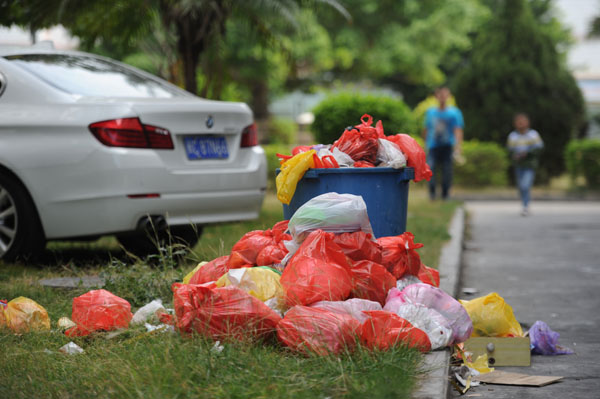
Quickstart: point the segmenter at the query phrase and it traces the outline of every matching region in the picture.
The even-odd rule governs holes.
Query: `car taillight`
[[[99,141],[105,145],[113,147],[143,148],[164,149],[172,149],[174,148],[170,133],[167,129],[150,125],[142,124],[139,118],[122,118],[94,123],[89,125],[89,129]]]
[[[241,146],[242,148],[246,147],[250,147],[258,145],[258,141],[257,128],[255,123],[251,124],[243,129],[241,139]]]

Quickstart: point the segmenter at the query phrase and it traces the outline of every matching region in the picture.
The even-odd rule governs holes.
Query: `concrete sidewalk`
[[[526,331],[536,320],[546,321],[553,330],[561,333],[560,344],[574,350],[577,354],[560,356],[532,356],[532,366],[523,368],[507,367],[499,369],[535,375],[558,375],[566,377],[560,382],[542,388],[483,385],[471,389],[466,395],[480,394],[483,398],[600,398],[600,311],[600,202],[533,202],[531,216],[521,218],[519,204],[515,202],[467,202],[466,207],[468,214],[467,231],[460,288],[471,287],[480,290],[477,294],[468,296],[459,291],[459,298],[468,299],[496,291],[512,306],[516,316]],[[449,397],[460,397],[454,389],[450,389]]]

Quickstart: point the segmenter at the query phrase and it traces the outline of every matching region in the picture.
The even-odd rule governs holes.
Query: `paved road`
[[[575,355],[555,356],[532,356],[532,366],[528,368],[500,368],[504,370],[540,375],[560,375],[565,377],[563,381],[542,388],[484,385],[472,389],[467,394],[479,394],[486,398],[600,398],[600,202],[533,202],[531,216],[521,218],[517,202],[467,202],[468,219],[461,287],[474,287],[481,291],[473,297],[496,291],[511,305],[525,330],[537,320],[544,320],[554,330],[561,334],[560,343],[576,351]],[[454,390],[450,389],[450,397],[459,397]],[[461,293],[460,298],[469,299],[467,295]]]

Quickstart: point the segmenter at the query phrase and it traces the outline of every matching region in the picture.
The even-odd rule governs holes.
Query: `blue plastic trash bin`
[[[299,207],[314,197],[328,192],[347,193],[362,196],[366,204],[369,217],[376,238],[404,234],[406,227],[409,181],[414,178],[414,169],[409,167],[401,169],[385,168],[349,168],[309,169],[298,183],[295,193],[289,205],[283,205],[284,218],[289,220]]]

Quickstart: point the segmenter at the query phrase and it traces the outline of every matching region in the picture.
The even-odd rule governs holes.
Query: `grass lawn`
[[[60,290],[41,287],[37,282],[40,278],[100,274],[108,278],[106,289],[129,300],[135,309],[153,298],[162,297],[164,302],[171,303],[170,284],[180,279],[200,260],[209,260],[228,252],[233,244],[247,231],[270,227],[282,218],[281,206],[272,193],[266,199],[260,218],[255,221],[206,226],[202,239],[179,268],[168,254],[154,261],[154,266],[128,258],[111,237],[92,243],[51,243],[44,265],[0,264],[0,299],[21,296],[32,298],[48,309],[54,331],[19,335],[0,330],[0,398],[47,398],[112,397],[125,398],[304,397],[308,398],[343,397],[406,397],[413,387],[422,355],[406,348],[398,348],[382,353],[368,352],[360,348],[353,353],[334,357],[307,357],[291,353],[273,339],[265,342],[226,342],[221,353],[211,350],[214,342],[198,337],[183,338],[176,334],[145,333],[144,327],[133,328],[111,340],[104,333],[94,337],[72,339],[86,351],[83,355],[68,356],[57,352],[58,348],[72,340],[55,330],[57,318],[71,315],[72,298],[87,291],[87,289]],[[441,246],[448,239],[447,226],[457,203],[428,202],[422,189],[412,192],[409,205],[408,228],[425,247],[420,250],[424,263],[436,268]]]

